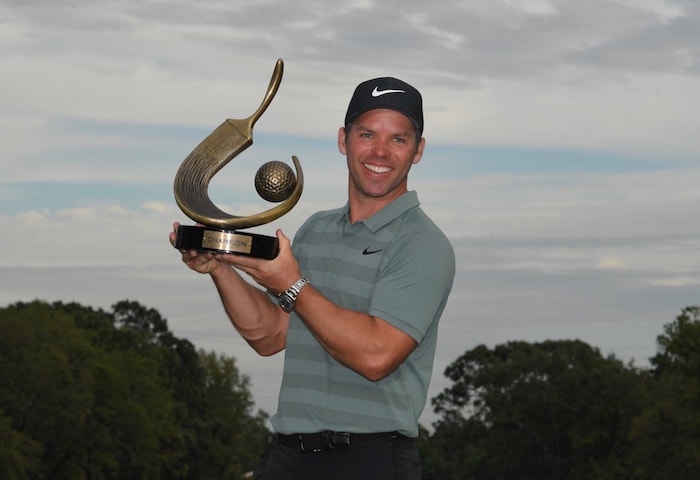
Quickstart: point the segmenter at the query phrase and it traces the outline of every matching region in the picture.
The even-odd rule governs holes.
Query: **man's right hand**
[[[182,249],[180,252],[182,256],[182,260],[190,269],[203,274],[212,274],[223,265],[221,262],[215,258],[215,254],[211,252],[200,252],[196,250],[188,250]],[[180,225],[177,221],[173,225],[173,232],[170,233],[169,238],[171,245],[174,247],[176,239],[176,233]]]

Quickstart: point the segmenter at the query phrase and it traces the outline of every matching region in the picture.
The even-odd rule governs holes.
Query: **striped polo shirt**
[[[278,411],[270,420],[276,431],[283,434],[308,433],[329,430],[362,433],[397,431],[411,437],[418,436],[418,419],[426,403],[436,346],[438,322],[451,289],[455,271],[454,251],[447,238],[420,208],[417,194],[411,191],[402,195],[370,218],[353,224],[349,222],[348,206],[314,214],[304,223],[295,236],[292,247],[302,273],[320,293],[339,306],[381,318],[411,336],[419,344],[403,363],[386,378],[373,382],[333,359],[312,335],[298,315],[293,312],[290,318]]]

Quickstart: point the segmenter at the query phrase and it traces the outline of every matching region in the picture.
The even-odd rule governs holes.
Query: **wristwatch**
[[[288,312],[293,311],[295,302],[298,295],[305,284],[311,283],[305,277],[301,277],[288,289],[278,295],[278,303],[281,308]]]

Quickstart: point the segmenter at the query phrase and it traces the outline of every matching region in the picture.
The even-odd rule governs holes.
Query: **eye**
[[[402,144],[406,143],[406,139],[404,137],[398,136],[396,137],[394,137],[394,142],[397,143]]]

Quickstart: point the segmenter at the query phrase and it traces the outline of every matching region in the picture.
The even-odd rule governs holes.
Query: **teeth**
[[[369,164],[364,164],[365,168],[376,173],[386,173],[392,170],[390,167],[385,167]]]

